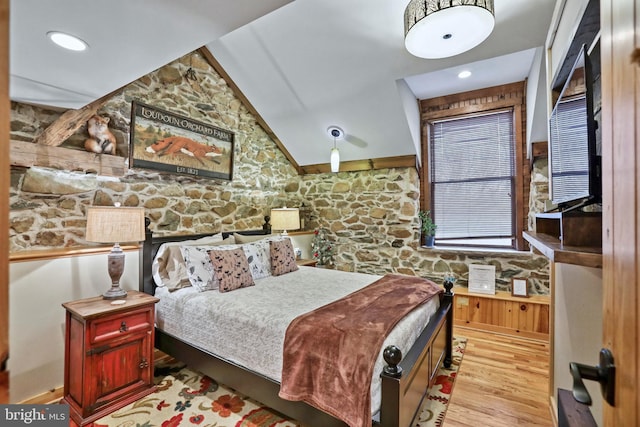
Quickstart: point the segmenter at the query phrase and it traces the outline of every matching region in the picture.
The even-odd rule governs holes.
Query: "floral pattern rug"
[[[191,370],[180,363],[175,362],[159,365],[155,369],[157,390],[153,393],[95,422],[93,427],[174,427],[178,426],[205,427],[296,427],[302,425],[292,420],[286,419],[255,401],[244,396],[206,376]],[[454,338],[453,364],[449,369],[441,368],[425,402],[415,427],[441,427],[466,344],[466,338]]]

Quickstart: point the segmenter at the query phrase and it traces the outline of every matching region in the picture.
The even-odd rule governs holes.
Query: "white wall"
[[[49,260],[22,262],[14,262],[10,264],[9,321],[10,357],[8,363],[10,374],[10,402],[16,403],[53,389],[63,386],[64,366],[64,332],[65,312],[62,303],[78,299],[98,296],[110,288],[111,282],[108,274],[106,253],[88,256],[66,257]],[[125,270],[120,282],[123,289],[138,289],[139,266],[138,251],[127,251],[125,255]]]
[[[578,266],[569,264],[556,263],[553,289],[555,301],[554,314],[554,378],[555,388],[572,389],[573,383],[569,368],[569,362],[575,362],[593,366],[599,364],[599,352],[602,346],[602,321],[603,317],[602,308],[602,269]],[[602,425],[602,397],[599,384],[593,381],[584,381],[593,401],[591,411],[598,425]]]
[[[398,79],[396,82],[397,89],[402,101],[403,108],[407,121],[408,126],[416,152],[418,163],[422,165],[421,153],[422,155],[421,142],[421,121],[419,103],[414,93],[413,93],[404,79]]]
[[[544,50],[541,46],[536,51],[527,81],[526,94],[527,130],[527,157],[530,158],[531,154],[532,143],[544,141],[548,141],[548,125],[547,102],[548,91],[547,89],[546,68]]]

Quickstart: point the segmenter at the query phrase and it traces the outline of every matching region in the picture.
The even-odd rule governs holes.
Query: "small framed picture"
[[[528,279],[524,278],[512,278],[512,295],[519,297],[528,297]]]
[[[495,293],[495,265],[490,265],[470,264],[469,269],[468,290],[470,292],[494,295]]]

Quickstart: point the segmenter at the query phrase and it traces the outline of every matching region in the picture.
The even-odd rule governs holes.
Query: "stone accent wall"
[[[144,206],[152,221],[151,228],[158,234],[184,234],[260,228],[271,207],[305,205],[308,213],[305,229],[326,228],[336,250],[335,269],[378,274],[393,272],[422,276],[441,282],[444,273],[454,273],[460,285],[466,285],[469,263],[490,263],[495,265],[498,274],[497,289],[508,291],[511,277],[527,277],[531,279],[530,293],[548,294],[548,262],[544,258],[527,253],[510,254],[432,250],[419,247],[419,224],[417,218],[421,186],[415,168],[405,168],[297,176],[295,169],[222,79],[199,54],[193,53],[173,62],[125,87],[102,107],[98,114],[110,117],[110,127],[118,142],[118,155],[127,157],[131,101],[136,100],[235,132],[235,152],[233,182],[228,182],[131,168],[121,179],[39,167],[11,169],[10,252],[86,245],[84,238],[86,207],[92,205],[111,205],[117,201],[126,206]],[[30,142],[62,113],[13,102],[11,138]],[[69,149],[80,149],[87,135],[85,127],[62,144]],[[199,80],[193,81],[183,77],[191,66]]]
[[[306,175],[301,178],[300,192],[303,198],[310,201],[311,210],[310,227],[315,228],[322,227],[328,231],[328,238],[335,244],[335,267],[341,270],[376,274],[397,273],[421,276],[441,283],[445,274],[450,273],[457,277],[456,285],[468,286],[468,265],[474,263],[496,265],[496,290],[510,291],[511,277],[529,277],[529,293],[547,295],[549,291],[549,266],[547,258],[526,252],[513,252],[465,251],[446,249],[427,249],[419,246],[420,233],[417,213],[419,209],[420,185],[418,173],[414,168],[398,169],[387,169],[353,173]]]
[[[529,200],[528,230],[535,231],[535,215],[545,211],[545,203],[549,198],[548,160],[546,156],[535,159],[533,163],[533,168],[531,174],[531,180]]]
[[[214,232],[222,230],[260,228],[271,207],[300,205],[302,201],[295,192],[284,193],[284,188],[297,188],[298,175],[286,158],[222,79],[198,53],[192,53],[132,83],[105,103],[98,113],[110,118],[109,126],[118,141],[117,155],[128,157],[129,127],[132,101],[136,100],[235,132],[234,174],[231,182],[131,168],[121,179],[42,168],[12,168],[10,200],[10,252],[26,250],[84,245],[85,210],[87,205],[112,205],[117,201],[126,206],[144,206],[152,221],[151,228],[161,234],[176,234]],[[12,102],[11,139],[31,141],[62,113]],[[88,135],[85,126],[60,146],[81,150],[83,142]],[[187,80],[183,76],[190,67],[195,70],[198,81]]]

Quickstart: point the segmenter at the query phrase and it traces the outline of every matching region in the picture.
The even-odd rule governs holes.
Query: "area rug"
[[[194,371],[174,360],[169,363],[157,364],[155,372],[157,391],[95,422],[93,427],[173,427],[182,426],[215,427],[303,427],[299,423],[285,418],[257,402],[244,396],[206,376]],[[452,366],[448,369],[442,367],[438,373],[436,381],[423,405],[416,427],[438,427],[442,424],[458,370],[464,353],[466,339],[454,339]]]

